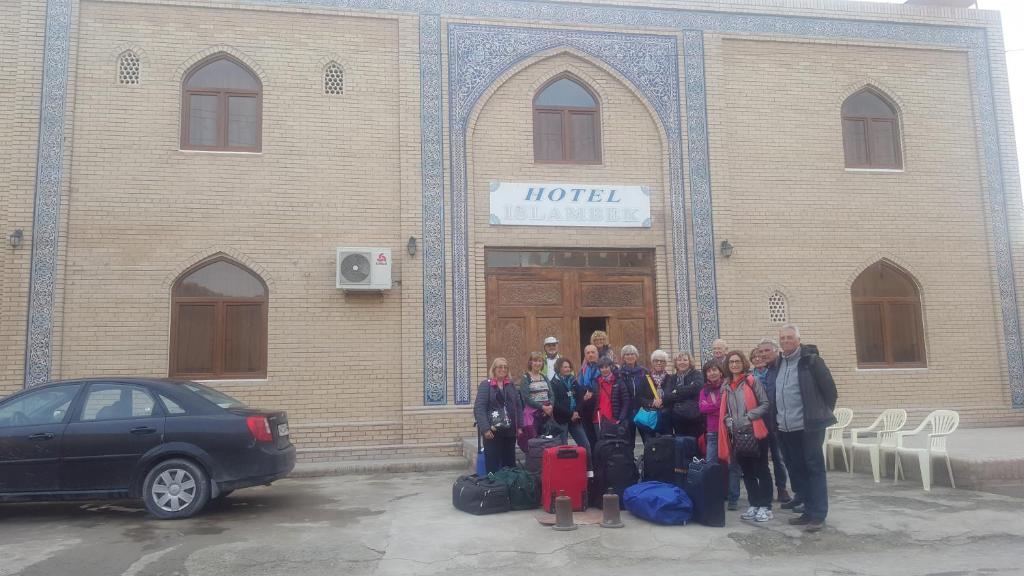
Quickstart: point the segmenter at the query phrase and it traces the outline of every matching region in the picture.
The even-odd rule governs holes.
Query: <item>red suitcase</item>
[[[562,493],[571,498],[574,511],[584,511],[588,500],[587,489],[587,475],[586,450],[578,446],[563,445],[546,449],[544,453],[541,477],[542,491],[542,502],[546,511],[554,514],[555,498]]]

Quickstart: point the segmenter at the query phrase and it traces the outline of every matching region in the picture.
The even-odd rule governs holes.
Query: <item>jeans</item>
[[[768,437],[768,442],[774,475],[775,486],[781,490],[785,490],[787,483],[787,470],[783,460],[782,452],[778,432],[771,432]]]
[[[806,430],[791,432],[779,432],[783,452],[793,488],[804,502],[806,516],[811,520],[824,521],[828,513],[828,496],[826,470],[822,446],[825,435],[825,429],[819,430]]]
[[[739,500],[741,479],[743,472],[741,467],[735,454],[731,454],[731,458],[729,462],[728,471],[728,502],[735,503]],[[752,498],[748,490],[748,501]]]
[[[718,433],[708,431],[705,438],[706,444],[706,461],[709,463],[715,463],[719,461],[718,454],[717,442]]]
[[[645,446],[649,439],[655,436],[654,432],[638,426],[630,419],[630,420],[624,423],[626,429],[624,439],[629,443],[631,448],[635,448],[636,434],[640,435],[642,444]]]
[[[767,440],[761,440],[759,454],[755,456],[738,456],[734,458],[742,470],[742,474],[747,493],[750,506],[772,508],[772,480],[768,464],[769,450]]]
[[[586,451],[587,459],[587,471],[593,470],[591,453],[592,449],[582,421],[568,424],[566,430],[562,432],[560,439],[562,444],[567,444],[568,438],[571,435],[577,446],[583,447]]]
[[[487,473],[495,472],[504,467],[512,467],[516,466],[515,454],[516,440],[515,436],[495,436],[492,440],[483,439],[483,446]]]

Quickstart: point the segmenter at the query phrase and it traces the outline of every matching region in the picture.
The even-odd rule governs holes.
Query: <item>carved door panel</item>
[[[511,375],[516,379],[525,372],[527,355],[533,351],[543,352],[542,340],[551,335],[560,340],[560,353],[573,361],[574,368],[578,366],[582,353],[580,347],[580,318],[606,318],[610,341],[617,353],[624,344],[633,344],[640,351],[640,362],[646,365],[650,354],[657,344],[656,326],[654,318],[654,291],[652,276],[633,269],[604,268],[600,269],[535,268],[490,268],[487,277],[487,366],[482,367],[484,373],[495,357],[505,357],[509,362]]]
[[[560,342],[560,353],[574,360],[579,354],[578,345],[573,342],[576,334],[571,313],[575,299],[568,276],[559,270],[543,270],[534,269],[521,272],[488,276],[487,315],[487,334],[488,366],[495,357],[504,356],[509,362],[511,375],[516,379],[525,372],[527,355],[534,351],[543,352],[543,340],[549,336],[556,336]]]
[[[648,365],[650,353],[657,347],[656,326],[654,316],[654,295],[652,278],[648,275],[639,275],[632,271],[615,270],[603,271],[588,270],[579,272],[579,317],[606,317],[610,343],[618,356],[622,345],[631,344],[638,348],[640,364]]]

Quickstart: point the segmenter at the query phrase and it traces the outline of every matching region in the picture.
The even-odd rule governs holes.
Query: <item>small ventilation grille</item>
[[[128,85],[132,85],[139,84],[140,70],[140,61],[137,55],[131,51],[126,51],[119,56],[118,71],[118,80],[119,84]]]
[[[326,67],[324,77],[324,93],[328,95],[339,95],[344,94],[344,72],[340,65],[332,62]]]
[[[786,300],[784,295],[777,291],[769,297],[768,302],[769,317],[772,323],[781,324],[788,322],[787,305]]]

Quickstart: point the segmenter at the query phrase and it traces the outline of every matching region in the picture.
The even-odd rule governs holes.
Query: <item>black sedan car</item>
[[[165,519],[190,517],[213,499],[222,498],[238,488],[268,484],[289,474],[295,465],[295,449],[290,441],[286,412],[250,409],[236,399],[196,382],[162,379],[106,378],[62,381],[30,388],[0,401],[0,502],[79,499],[83,500],[141,498],[152,515]]]

